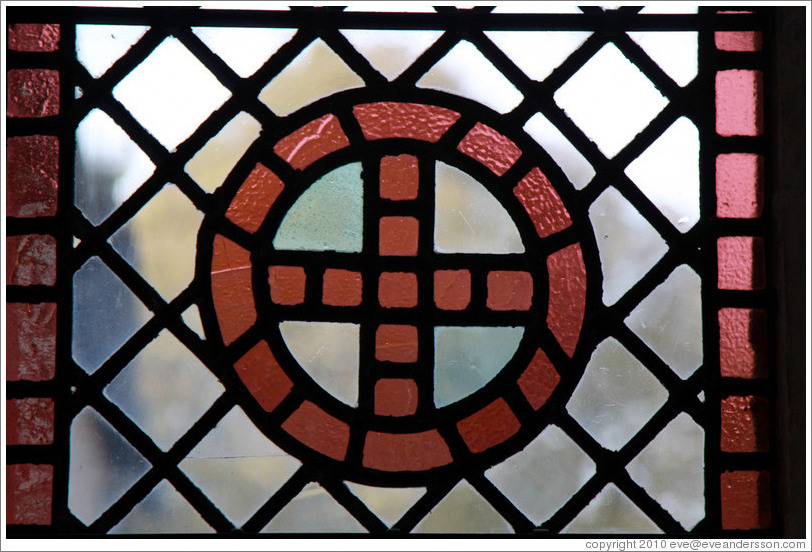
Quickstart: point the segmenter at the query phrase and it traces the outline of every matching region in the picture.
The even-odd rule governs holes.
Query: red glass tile
[[[528,366],[521,375],[518,380],[518,385],[532,407],[537,410],[545,404],[560,381],[560,377],[550,361],[540,348],[536,353]]]
[[[444,310],[463,310],[469,305],[471,297],[471,273],[467,270],[437,270],[434,274],[434,301],[437,308]]]
[[[394,200],[411,200],[417,198],[419,186],[419,168],[417,158],[412,155],[404,154],[397,156],[387,156],[382,158],[380,166],[380,194],[382,198]]]
[[[60,24],[14,24],[9,26],[8,31],[8,44],[10,50],[25,52],[52,52],[57,50],[59,46],[60,34]]]
[[[716,72],[716,132],[722,136],[756,136],[761,134],[763,130],[763,116],[762,85],[763,79],[761,71],[735,69]]]
[[[769,476],[769,472],[747,471],[733,471],[721,473],[721,500],[722,528],[726,530],[738,530],[765,529],[771,527],[771,508]]]
[[[533,279],[529,273],[522,271],[492,271],[488,273],[487,282],[488,293],[487,302],[487,307],[492,310],[500,311],[519,310],[527,310],[531,307],[533,294]]]
[[[445,465],[452,461],[452,457],[446,442],[436,429],[417,433],[396,434],[371,431],[366,436],[363,453],[363,466],[383,471],[397,472],[402,471],[421,471]]]
[[[418,251],[418,242],[419,222],[416,218],[408,216],[388,216],[386,217],[381,217],[379,224],[379,254],[385,256],[416,256]]]
[[[417,411],[418,390],[416,382],[410,379],[382,379],[377,382],[375,386],[374,396],[375,414],[385,416],[408,416],[413,414]]]
[[[765,268],[764,247],[763,238],[747,236],[727,236],[718,238],[717,243],[718,265],[718,285],[719,289],[738,290],[744,290],[763,289],[765,285]]]
[[[282,369],[273,355],[266,341],[261,341],[235,363],[236,372],[246,387],[265,411],[272,412],[279,404],[291,391],[293,383]]]
[[[8,381],[45,381],[53,379],[55,374],[57,304],[53,303],[6,303],[6,377]]]
[[[7,110],[7,116],[17,118],[28,118],[53,116],[59,114],[59,71],[44,69],[20,69],[8,71],[7,86],[8,93]]]
[[[482,452],[505,441],[516,433],[522,426],[508,405],[503,399],[499,398],[480,410],[458,422],[457,426],[461,436],[472,453]]]
[[[379,278],[378,295],[380,305],[387,308],[408,308],[417,306],[418,296],[418,284],[417,277],[414,273],[386,272],[382,272]]]
[[[292,436],[309,447],[329,457],[339,461],[344,461],[349,443],[350,429],[348,424],[332,416],[313,403],[306,401],[281,425],[283,429]]]
[[[514,195],[518,198],[533,222],[539,236],[543,238],[561,231],[570,226],[572,221],[558,194],[546,177],[538,168],[534,168],[524,177],[514,189]]]
[[[52,443],[54,438],[54,403],[52,399],[44,398],[26,398],[24,399],[14,399],[6,401],[7,422],[6,429],[7,445],[40,445]]]
[[[761,51],[763,39],[761,32],[755,31],[715,31],[714,38],[716,48],[723,51],[748,52]]]
[[[234,197],[226,213],[227,218],[247,231],[253,233],[259,228],[274,203],[284,188],[284,183],[271,171],[263,165],[258,163],[249,175]]]
[[[323,303],[327,305],[336,306],[357,306],[361,304],[362,298],[362,288],[363,282],[361,273],[357,272],[340,269],[326,269],[323,279]]]
[[[767,341],[767,322],[766,311],[761,309],[724,308],[719,310],[718,315],[720,335],[720,368],[722,376],[749,379],[766,378],[768,374],[766,353]]]
[[[550,255],[547,260],[550,293],[548,303],[547,325],[555,336],[562,348],[568,355],[572,356],[578,342],[585,312],[586,298],[586,271],[580,245],[574,244]]]
[[[269,275],[268,281],[270,286],[271,298],[274,303],[282,305],[294,305],[303,303],[305,298],[305,284],[306,276],[303,267],[277,266],[271,266],[268,271]]]
[[[52,518],[53,477],[54,469],[52,465],[36,464],[6,465],[6,523],[10,525],[50,525]]]
[[[460,117],[459,113],[441,107],[410,103],[386,102],[379,102],[354,106],[353,112],[361,127],[366,140],[372,140],[390,138],[407,138],[436,143]]]
[[[7,139],[6,170],[7,188],[6,192],[8,216],[21,217],[49,216],[56,214],[58,181],[59,140],[53,136],[33,135],[35,136],[12,137]]]
[[[769,403],[766,398],[751,396],[731,396],[721,401],[721,450],[727,452],[765,452],[769,450]]]
[[[458,150],[483,164],[500,177],[520,158],[522,152],[510,139],[488,126],[478,122],[468,133],[458,145]]]
[[[376,333],[376,351],[375,355],[377,360],[404,363],[412,363],[417,361],[418,355],[418,334],[416,326],[402,325],[383,324],[378,327]]]
[[[212,277],[212,293],[215,310],[224,342],[228,346],[256,322],[256,311],[254,306],[251,276],[250,253],[235,243],[218,234],[214,240],[211,279]]]
[[[56,241],[53,236],[47,235],[32,234],[21,236],[11,236],[6,238],[7,255],[6,284],[23,286],[38,285],[53,286],[56,282]]]
[[[314,162],[328,154],[349,146],[349,141],[336,117],[329,114],[307,124],[279,141],[274,148],[274,152],[289,163],[293,167],[300,170],[306,168]]]
[[[763,188],[764,176],[763,156],[750,153],[730,153],[718,155],[716,159],[716,180],[717,216],[724,218],[755,218],[760,216],[763,208],[764,194]]]

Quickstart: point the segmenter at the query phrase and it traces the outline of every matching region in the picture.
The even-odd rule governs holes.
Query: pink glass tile
[[[234,197],[226,213],[227,218],[249,232],[254,232],[259,228],[270,209],[284,188],[284,183],[271,171],[263,165],[258,163],[249,175]]]
[[[6,377],[8,381],[45,381],[53,379],[55,372],[57,303],[7,303],[6,308]]]
[[[720,447],[722,451],[738,453],[743,452],[765,452],[769,450],[769,401],[763,397],[747,396],[731,396],[721,401],[721,434]]]
[[[408,138],[436,143],[460,117],[459,113],[440,107],[420,104],[392,102],[380,102],[358,105],[353,108],[353,112],[361,127],[366,140],[372,140],[390,138]]]
[[[13,137],[7,139],[6,162],[6,181],[7,215],[17,217],[55,216],[57,203],[59,140],[53,136],[33,135],[35,136]]]
[[[58,71],[45,69],[20,69],[8,71],[7,88],[7,116],[17,118],[29,118],[53,116],[59,114],[59,87],[60,81]]]
[[[59,46],[60,34],[60,24],[14,24],[9,26],[8,31],[8,44],[10,50],[25,52],[52,52],[57,50]]]
[[[525,209],[533,222],[539,236],[543,238],[559,232],[572,224],[571,219],[559,196],[547,178],[538,168],[533,168],[519,183],[514,189],[514,194]]]
[[[547,324],[563,349],[569,356],[573,355],[579,339],[585,313],[586,297],[586,271],[583,261],[582,251],[578,244],[574,244],[550,255],[547,260],[550,292],[548,304]]]
[[[726,530],[740,530],[765,529],[771,527],[771,508],[769,476],[769,472],[747,471],[730,471],[722,473],[720,478],[721,490],[722,528]]]
[[[290,164],[293,168],[301,170],[328,154],[349,146],[349,141],[336,117],[332,114],[328,114],[305,125],[279,141],[274,147],[274,152]]]
[[[716,130],[719,135],[727,137],[732,136],[759,136],[763,130],[762,72],[758,71],[736,69],[720,71],[716,74],[715,104],[716,108]]]
[[[510,139],[488,126],[478,122],[468,133],[458,145],[458,150],[483,164],[496,174],[501,177],[521,156],[522,152]]]
[[[768,374],[766,353],[767,343],[767,319],[766,312],[762,309],[728,308],[721,308],[718,313],[720,337],[720,368],[722,376],[749,379],[766,378]]]
[[[764,194],[763,188],[764,182],[764,175],[763,156],[751,153],[731,153],[718,155],[716,159],[716,178],[717,216],[723,218],[755,218],[760,216],[763,208]]]
[[[714,39],[716,48],[723,51],[744,52],[751,52],[760,51],[762,47],[762,33],[757,31],[718,31],[714,33]]]
[[[750,236],[727,236],[718,238],[717,243],[718,265],[718,285],[719,289],[736,290],[746,290],[763,289],[765,285],[765,270],[764,247],[763,239]]]
[[[7,248],[6,255],[7,260],[6,275],[6,284],[23,286],[38,285],[54,286],[56,282],[56,241],[53,236],[47,235],[30,234],[30,235],[6,237],[6,244]]]

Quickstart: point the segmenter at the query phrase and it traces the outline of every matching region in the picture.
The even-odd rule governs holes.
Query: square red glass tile
[[[768,374],[767,365],[767,318],[766,311],[762,309],[732,308],[721,308],[718,313],[720,337],[720,366],[721,376],[748,379],[766,378]]]
[[[721,401],[721,438],[720,445],[722,451],[738,453],[747,452],[765,452],[769,450],[769,403],[766,398],[753,396],[731,396]]]
[[[417,361],[418,357],[418,332],[415,326],[406,325],[384,324],[378,327],[376,333],[376,349],[375,356],[377,360],[384,361],[389,361],[399,363],[412,363]]]
[[[736,290],[755,290],[764,288],[766,276],[765,271],[764,243],[762,238],[749,236],[724,236],[717,239],[718,269],[718,285],[719,289]]]
[[[269,269],[269,279],[271,298],[274,303],[282,305],[294,305],[303,303],[305,299],[305,285],[306,277],[304,268],[300,267],[282,266],[271,266]]]
[[[740,530],[765,529],[771,527],[771,511],[769,473],[756,471],[730,471],[722,473],[720,478],[721,492],[722,528],[726,530]]]
[[[532,303],[533,291],[533,282],[532,277],[529,273],[522,271],[492,271],[488,273],[487,282],[488,293],[487,302],[487,307],[492,310],[500,311],[521,310],[529,310]]]
[[[716,130],[719,135],[727,137],[732,136],[759,136],[763,130],[763,110],[762,87],[763,79],[761,71],[734,69],[716,72]]]
[[[471,275],[469,270],[437,270],[434,274],[434,301],[437,308],[444,310],[463,310],[469,305],[471,298]]]
[[[43,445],[52,443],[54,439],[54,403],[52,399],[46,398],[7,399],[6,404],[7,419],[6,436],[8,445]]]
[[[362,274],[358,272],[341,269],[326,269],[323,278],[323,303],[327,305],[336,306],[357,306],[361,304],[362,298],[362,289],[363,283]]]
[[[58,176],[59,142],[55,136],[33,135],[7,138],[6,163],[6,171],[7,187],[6,191],[7,205],[7,215],[17,217],[55,216],[57,204]]]
[[[45,381],[53,379],[55,374],[56,354],[56,333],[57,307],[56,303],[6,303],[6,377],[8,381]]]
[[[475,453],[482,452],[494,446],[503,442],[515,434],[520,429],[521,424],[506,402],[500,398],[480,410],[458,422],[457,426],[462,437],[471,452]]]
[[[757,31],[716,31],[714,34],[714,40],[716,48],[723,51],[740,52],[755,52],[761,50],[763,39],[762,33]]]
[[[412,273],[390,272],[382,272],[379,277],[378,296],[380,305],[387,308],[407,308],[416,307],[418,300],[418,282],[416,274]]]
[[[386,216],[380,218],[379,225],[379,253],[383,256],[416,256],[418,251],[418,244],[419,222],[416,218],[408,216]]]
[[[716,180],[717,216],[724,218],[755,218],[761,215],[763,207],[763,185],[764,175],[763,156],[751,153],[730,153],[718,155],[716,161]]]
[[[60,83],[58,71],[47,69],[17,69],[8,71],[7,86],[7,116],[17,118],[33,118],[53,116],[59,113],[60,103],[59,99]]]
[[[8,45],[10,50],[25,52],[52,52],[57,50],[59,46],[60,34],[60,24],[13,24],[8,27]]]
[[[21,236],[11,236],[6,238],[6,257],[7,261],[6,274],[6,284],[23,286],[38,285],[53,286],[56,282],[56,241],[54,237],[49,235],[30,234]]]
[[[396,379],[382,379],[377,382],[375,386],[375,414],[385,416],[406,416],[414,414],[417,409],[418,388],[416,382],[410,379]]]
[[[16,464],[6,466],[6,523],[10,525],[50,525],[52,518],[52,504],[54,468],[50,465],[40,464]]]
[[[396,156],[386,156],[381,159],[380,170],[380,194],[382,198],[394,200],[412,200],[417,198],[419,186],[419,168],[417,158],[412,155],[404,154]]]

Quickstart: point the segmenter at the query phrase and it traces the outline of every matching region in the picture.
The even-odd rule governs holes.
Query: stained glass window
[[[488,534],[534,536],[628,534],[775,536],[771,440],[771,374],[767,324],[770,316],[767,230],[770,117],[763,107],[770,10],[678,7],[568,8],[522,5],[422,8],[373,14],[368,4],[344,7],[229,10],[190,7],[7,9],[7,371],[7,530],[13,536],[130,534]]]

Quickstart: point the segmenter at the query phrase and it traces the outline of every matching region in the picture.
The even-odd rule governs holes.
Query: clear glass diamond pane
[[[314,483],[310,483],[280,511],[260,533],[311,533],[315,531],[329,533],[366,533],[365,528],[354,518],[328,493],[320,486]]]
[[[649,56],[680,86],[686,86],[696,77],[698,68],[697,41],[697,35],[696,31],[686,32],[629,32],[629,36],[644,49]]]
[[[466,481],[461,481],[449,492],[414,529],[413,533],[419,534],[424,533],[512,533],[511,527],[485,499]]]
[[[627,497],[613,484],[608,484],[574,520],[563,529],[561,533],[604,533],[611,534],[634,533],[662,533],[661,529],[649,518]]]
[[[586,41],[590,34],[589,32],[531,31],[488,31],[484,34],[491,40],[530,78],[539,81],[544,79]]]
[[[231,95],[194,55],[189,52],[177,39],[171,37],[164,40],[152,53],[113,89],[113,94],[156,139],[168,149],[172,150],[189,136],[212,112],[223,104]]]
[[[281,46],[290,40],[296,33],[295,29],[255,28],[246,27],[232,28],[202,27],[196,27],[191,30],[216,54],[222,59],[241,77],[246,78],[255,73],[270,57]]]
[[[76,25],[76,53],[77,59],[88,71],[95,78],[99,78],[103,74],[141,38],[147,32],[147,27],[131,25]]]
[[[199,418],[224,390],[222,386],[197,358],[165,329],[127,365],[104,390],[104,394],[115,403],[164,450],[168,450]]]
[[[189,285],[194,275],[195,255],[198,230],[203,217],[190,201],[176,186],[170,184],[165,187],[112,236],[110,240],[113,246],[167,301],[172,299]]]
[[[169,482],[163,480],[120,522],[110,530],[110,534],[186,534],[215,533],[214,529],[203,521],[200,515],[172,486]]]
[[[592,437],[607,449],[618,450],[647,423],[650,418],[665,402],[668,396],[667,391],[649,371],[616,340],[609,338],[601,343],[594,352],[580,381],[567,405],[568,412]]]
[[[437,40],[442,34],[438,31],[403,31],[358,29],[360,30],[342,30],[341,32],[353,46],[357,50],[369,61],[372,66],[389,80],[393,80],[405,70]]]
[[[396,524],[402,517],[426,492],[426,488],[391,488],[367,486],[351,482],[345,482],[350,491],[362,501],[378,518],[390,527]]]
[[[634,64],[627,60],[616,46],[607,44],[553,94],[555,101],[607,157],[613,157],[661,111],[668,102]]]

